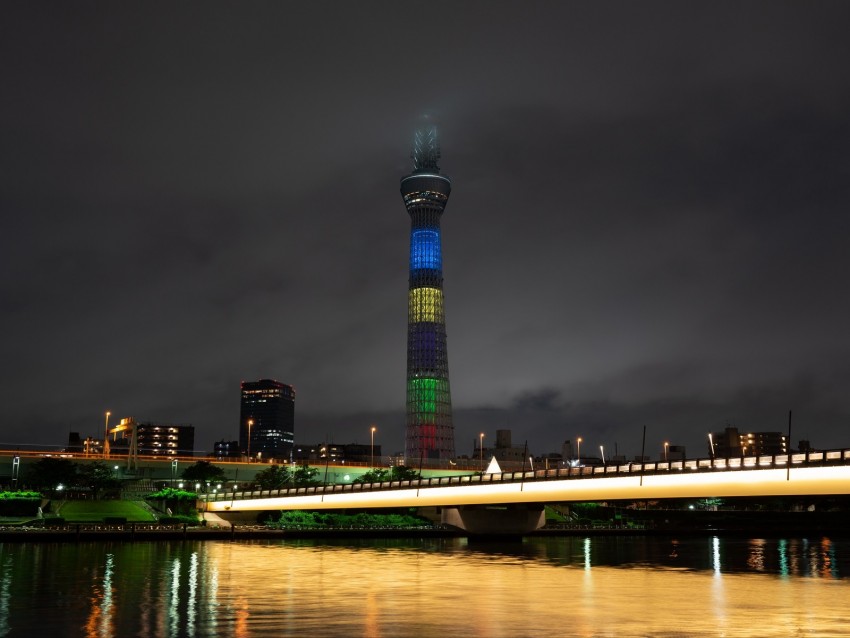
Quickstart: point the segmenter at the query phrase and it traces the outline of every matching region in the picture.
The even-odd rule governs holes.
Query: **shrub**
[[[41,499],[43,495],[39,492],[35,491],[16,491],[12,492],[4,491],[0,493],[0,499],[9,499],[13,500],[24,499]]]
[[[415,527],[431,525],[430,521],[419,517],[406,514],[391,513],[387,514],[372,514],[363,512],[355,514],[344,514],[320,512],[290,511],[281,512],[279,521],[266,523],[271,527],[280,529],[295,528],[333,528],[356,527],[377,527],[388,528]]]
[[[27,516],[36,515],[43,496],[40,492],[26,491],[9,492],[5,491],[0,493],[0,516]]]
[[[152,500],[165,500],[188,501],[197,501],[198,497],[197,493],[166,487],[159,491],[148,495],[145,499]]]

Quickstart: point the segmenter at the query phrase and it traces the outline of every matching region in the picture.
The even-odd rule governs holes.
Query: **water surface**
[[[525,636],[638,637],[709,636],[728,637],[849,636],[850,628],[850,540],[822,538],[755,539],[619,537],[552,537],[528,539],[520,543],[471,543],[463,539],[329,541],[207,541],[68,543],[8,543],[0,546],[0,636],[184,637],[219,636],[255,637],[278,636],[443,636],[518,637]]]

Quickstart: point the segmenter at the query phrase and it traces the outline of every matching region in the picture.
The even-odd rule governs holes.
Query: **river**
[[[301,540],[48,543],[17,542],[0,544],[0,636],[195,637],[345,636],[350,637],[516,637],[533,636],[625,637],[850,637],[850,540],[818,537],[777,539],[698,537],[593,537],[535,537],[512,543],[472,543],[463,538],[342,541],[337,542]]]

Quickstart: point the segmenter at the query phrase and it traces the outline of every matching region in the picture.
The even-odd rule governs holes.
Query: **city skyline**
[[[438,45],[409,41],[422,7],[365,3],[320,8],[289,5],[169,6],[168,16],[147,7],[10,5],[3,20],[0,121],[5,140],[0,169],[3,367],[0,445],[58,444],[72,432],[99,437],[105,416],[194,425],[196,450],[212,451],[214,441],[239,438],[238,386],[243,380],[277,379],[296,388],[295,441],[368,442],[372,426],[386,454],[405,449],[405,309],[410,224],[399,211],[398,177],[409,172],[410,133],[424,112],[435,116],[443,142],[443,170],[454,182],[451,214],[443,222],[456,454],[471,454],[480,434],[507,428],[536,455],[581,436],[586,446],[637,455],[647,426],[646,453],[657,458],[663,441],[704,452],[707,434],[734,425],[743,431],[784,431],[793,409],[792,447],[802,438],[819,448],[846,446],[850,415],[850,301],[844,291],[850,267],[850,158],[847,4],[770,2],[739,5],[520,3],[430,3],[434,15],[452,16],[440,24]]]

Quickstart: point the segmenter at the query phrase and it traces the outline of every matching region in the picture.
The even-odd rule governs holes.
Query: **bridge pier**
[[[213,513],[231,526],[240,525],[257,525],[258,518],[261,513],[260,511],[244,510],[246,511],[217,511]],[[203,511],[203,518],[209,518],[211,513]]]
[[[441,512],[441,523],[454,527],[466,532],[471,536],[482,537],[514,537],[521,536],[540,528],[545,524],[544,507],[542,503],[521,503],[501,505],[463,505],[455,507],[442,507]]]

